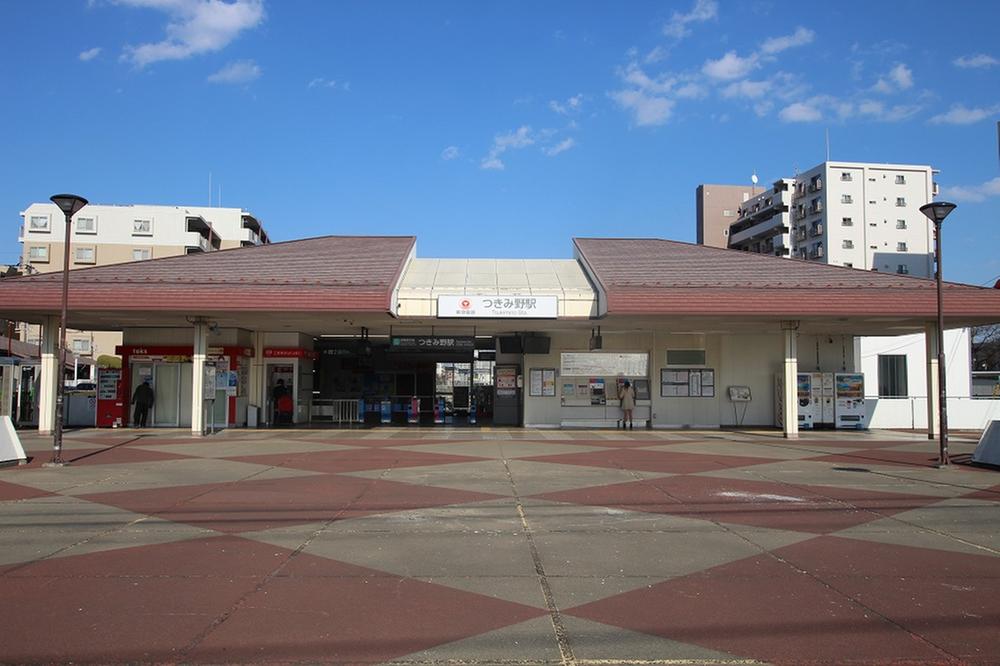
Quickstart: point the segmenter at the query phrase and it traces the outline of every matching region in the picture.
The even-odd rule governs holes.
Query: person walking
[[[134,407],[134,416],[133,423],[135,427],[143,428],[147,428],[148,414],[149,410],[153,406],[155,398],[154,392],[150,385],[150,379],[145,379],[136,389],[133,395],[132,400]]]
[[[619,394],[620,406],[623,413],[622,424],[623,428],[633,429],[633,413],[635,406],[635,392],[629,380],[626,378]]]

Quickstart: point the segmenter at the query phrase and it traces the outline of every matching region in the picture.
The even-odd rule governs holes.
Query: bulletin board
[[[672,368],[661,370],[661,397],[694,397],[707,398],[715,397],[715,374],[713,369],[693,368]]]
[[[529,396],[536,397],[554,397],[556,394],[556,383],[557,373],[555,368],[534,368],[529,370]]]

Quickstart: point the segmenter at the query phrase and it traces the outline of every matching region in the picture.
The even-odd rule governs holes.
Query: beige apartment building
[[[260,221],[244,209],[201,206],[129,205],[89,204],[73,217],[70,229],[70,270],[180,255],[210,252],[222,249],[267,244],[270,240]],[[23,217],[18,241],[22,243],[21,263],[27,273],[44,273],[63,270],[66,219],[54,203],[32,203],[19,214]],[[115,348],[122,340],[121,333],[68,330],[66,347],[80,357],[96,360],[102,355],[115,355]],[[39,340],[39,327],[24,325],[18,333],[22,341],[37,344]],[[88,377],[88,370],[81,370],[82,377]],[[122,298],[128,298],[128,291],[123,289]]]
[[[696,198],[697,243],[714,247],[727,247],[730,227],[737,219],[740,208],[760,189],[752,186],[702,184],[697,187]]]

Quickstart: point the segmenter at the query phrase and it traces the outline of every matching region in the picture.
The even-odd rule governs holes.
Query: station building
[[[853,337],[933,331],[937,308],[935,281],[658,239],[574,238],[572,259],[430,259],[417,257],[415,237],[328,236],[71,271],[69,327],[122,332],[120,373],[98,379],[98,425],[129,425],[129,398],[139,383],[150,380],[156,395],[151,424],[187,428],[200,435],[210,428],[313,423],[530,426],[534,427],[617,426],[621,417],[617,391],[626,378],[636,386],[635,427],[780,427],[789,438],[797,435],[799,423],[797,380],[799,367],[847,376],[844,408],[850,427],[865,427],[873,406],[855,382],[860,368]],[[43,326],[39,430],[53,429],[61,274],[49,273],[0,281],[0,316]],[[1000,291],[947,282],[944,295],[946,329],[1000,322]],[[935,336],[928,335],[928,383],[937,382]],[[936,399],[927,404],[929,435],[935,432]]]

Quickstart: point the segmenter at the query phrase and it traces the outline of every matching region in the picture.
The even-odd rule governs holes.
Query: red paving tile
[[[422,486],[389,481],[320,474],[306,477],[249,481],[86,495],[84,499],[226,533],[235,533],[268,529],[311,522],[350,518],[374,514],[479,501],[496,497],[496,495]]]
[[[689,474],[762,464],[773,463],[773,459],[717,455],[709,453],[701,454],[628,448],[578,453],[549,455],[525,458],[525,460],[585,466],[683,474]]]
[[[289,556],[290,551],[241,539],[220,538],[132,548],[42,561],[26,566],[0,578],[0,615],[5,619],[1,659],[4,663],[179,661],[182,647],[189,645],[204,630],[250,592]]]
[[[190,655],[196,661],[222,662],[245,661],[291,661],[356,663],[379,662],[545,615],[542,610],[308,555],[299,555],[216,629]]]
[[[598,622],[779,664],[829,663],[841,664],[853,661],[931,663],[948,661],[944,654],[890,622],[881,619],[814,578],[765,554],[571,609],[565,613]]]
[[[980,663],[1000,664],[1000,644],[997,640],[997,629],[1000,625],[1000,558],[990,555],[975,555],[831,537],[822,537],[774,551],[776,555],[811,573],[836,589],[957,656]]]
[[[889,465],[931,467],[936,467],[939,459],[936,452],[925,452],[896,451],[881,449],[872,449],[841,454],[834,454],[811,459],[816,461],[856,465]]]
[[[674,476],[633,483],[551,493],[537,496],[542,499],[581,504],[607,506],[626,510],[662,513],[705,520],[821,534],[830,533],[940,501],[935,497],[818,486],[793,486],[777,483],[692,476]]]
[[[259,464],[329,473],[341,473],[368,470],[426,466],[477,461],[484,458],[467,456],[387,449],[365,449],[272,454],[255,456],[251,455],[233,457],[227,459]]]
[[[965,498],[1000,502],[1000,484],[988,488],[976,491],[964,496]]]
[[[24,500],[38,497],[51,496],[55,494],[49,492],[28,487],[5,481],[0,481],[0,501]],[[16,480],[16,477],[6,477],[11,479]]]

